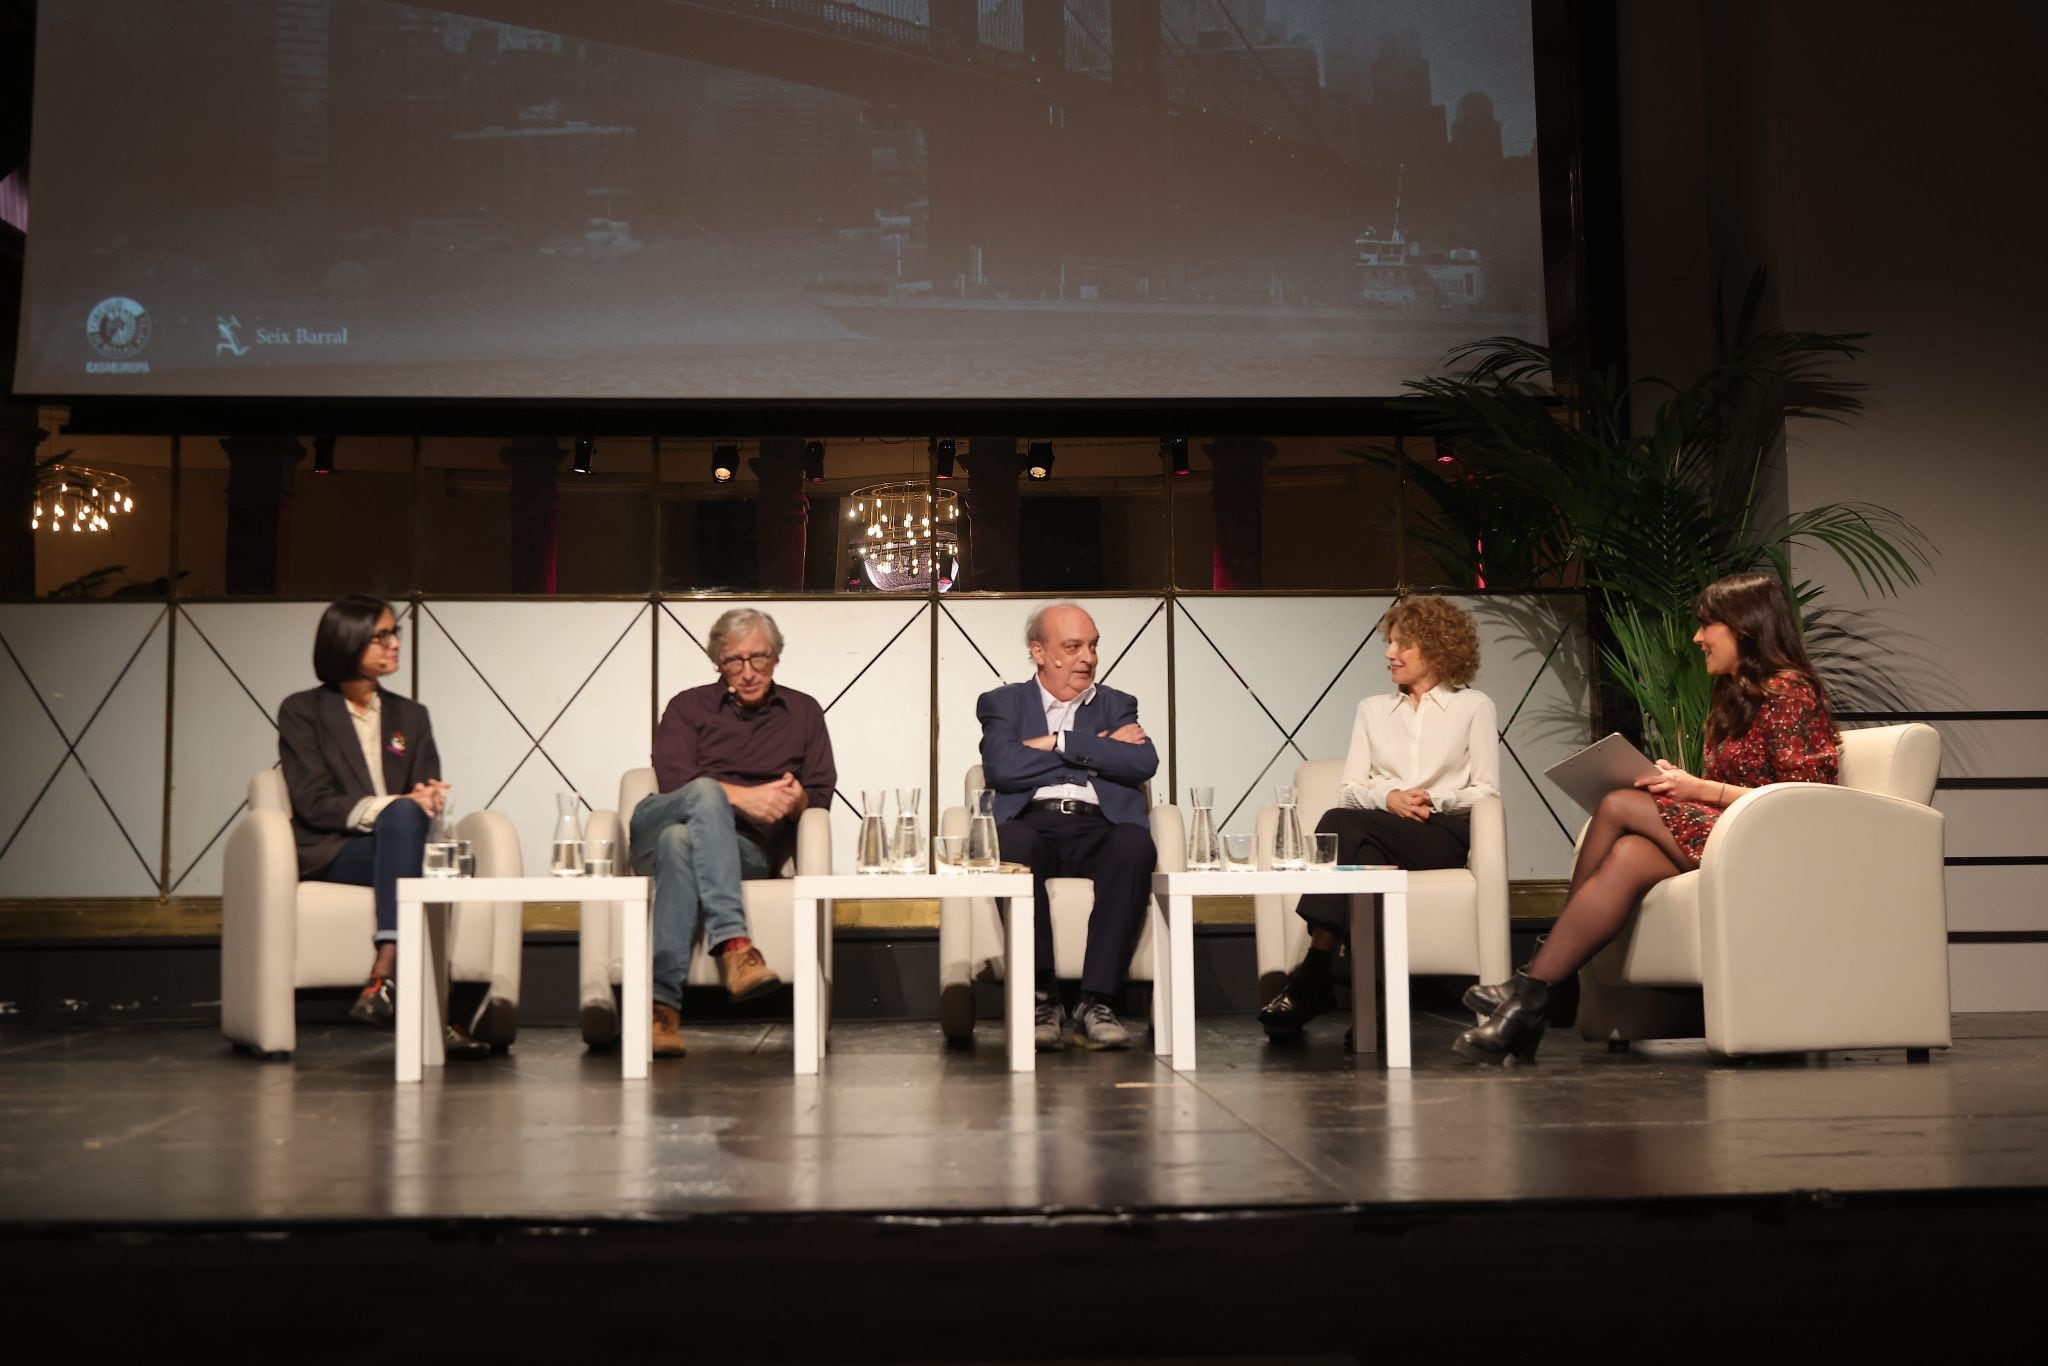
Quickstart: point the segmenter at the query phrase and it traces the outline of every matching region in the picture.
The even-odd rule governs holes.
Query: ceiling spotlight
[[[804,471],[805,479],[810,482],[821,482],[824,478],[824,469],[825,447],[823,441],[811,440],[804,444]]]
[[[739,446],[735,443],[722,443],[715,446],[712,453],[712,475],[715,480],[721,482],[729,482],[735,476],[739,460]]]
[[[335,466],[334,462],[336,439],[333,435],[323,435],[314,437],[314,454],[313,473],[322,475],[333,474]]]
[[[574,444],[574,454],[572,462],[573,471],[580,474],[591,474],[594,452],[594,439],[586,436],[576,438]]]
[[[1171,473],[1177,476],[1190,475],[1189,448],[1189,439],[1184,436],[1162,438],[1161,443],[1162,452],[1168,460]]]
[[[935,478],[948,481],[954,477],[954,463],[957,451],[957,444],[954,438],[935,438],[928,438],[928,449],[934,464]]]
[[[1029,478],[1036,481],[1049,480],[1054,462],[1053,444],[1049,441],[1036,441],[1029,444],[1027,458],[1027,473]]]

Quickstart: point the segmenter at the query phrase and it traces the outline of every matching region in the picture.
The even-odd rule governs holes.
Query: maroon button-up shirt
[[[792,773],[806,792],[810,808],[829,809],[837,773],[822,708],[807,694],[775,684],[759,708],[744,708],[721,682],[680,691],[668,704],[654,740],[652,759],[660,791],[671,792],[702,776],[737,785],[758,786]],[[771,850],[784,842],[793,830],[793,820],[762,828],[735,810],[736,828]]]

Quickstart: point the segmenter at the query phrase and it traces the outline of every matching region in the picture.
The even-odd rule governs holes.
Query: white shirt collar
[[[1439,710],[1447,710],[1450,703],[1450,696],[1455,690],[1439,683],[1421,696],[1424,701],[1433,702]],[[1397,686],[1391,692],[1391,699],[1397,708],[1405,703],[1408,695]]]
[[[1034,677],[1034,682],[1040,694],[1042,710],[1049,714],[1055,709],[1069,705],[1085,705],[1093,701],[1098,686],[1092,682],[1088,688],[1066,703],[1054,698],[1041,682]]]

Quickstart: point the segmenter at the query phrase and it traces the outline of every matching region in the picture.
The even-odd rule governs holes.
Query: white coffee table
[[[832,903],[836,900],[947,899],[985,897],[996,899],[1004,926],[1006,963],[1005,1018],[1010,1071],[1031,1071],[1035,1068],[1034,1031],[1035,944],[1030,873],[905,873],[798,875],[793,879],[795,948],[794,1069],[798,1075],[817,1074],[829,1031],[832,964]]]
[[[1163,990],[1168,995],[1163,1012],[1155,1002],[1155,1020],[1164,1018],[1169,1032],[1163,1048],[1176,1071],[1193,1071],[1197,1064],[1193,991],[1193,902],[1197,897],[1301,893],[1352,894],[1350,935],[1355,1051],[1372,1051],[1377,1041],[1373,956],[1375,914],[1365,895],[1376,897],[1385,931],[1379,936],[1385,967],[1387,1024],[1384,1054],[1387,1067],[1410,1068],[1407,896],[1408,875],[1404,869],[1346,871],[1249,871],[1158,872],[1153,875],[1152,924],[1155,945],[1169,943],[1165,972],[1155,974],[1155,995]]]
[[[403,1083],[422,1081],[423,1067],[444,1065],[444,1027],[448,986],[448,937],[451,907],[463,903],[511,901],[621,903],[623,923],[621,950],[622,1012],[621,1066],[623,1079],[646,1079],[651,1064],[652,955],[649,908],[650,880],[635,876],[559,878],[550,876],[475,878],[405,878],[397,881],[398,940],[396,1081]],[[434,990],[425,990],[430,973]]]

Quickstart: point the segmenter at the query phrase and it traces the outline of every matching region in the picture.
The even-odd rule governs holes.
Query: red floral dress
[[[1796,673],[1783,673],[1764,685],[1766,696],[1746,734],[1721,741],[1707,751],[1704,779],[1745,788],[1780,782],[1836,783],[1839,775],[1839,744],[1831,720],[1823,713],[1811,682]],[[1708,835],[1723,809],[1721,805],[1656,796],[1656,802],[1663,819],[1679,846],[1695,861],[1701,857]]]

